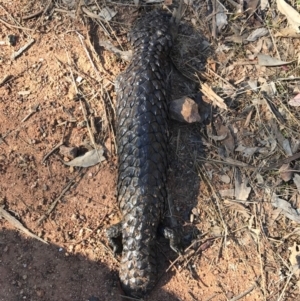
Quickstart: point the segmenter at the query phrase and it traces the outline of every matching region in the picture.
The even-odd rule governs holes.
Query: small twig
[[[278,161],[277,163],[271,165],[271,166],[263,168],[263,169],[261,170],[266,171],[274,169],[277,169],[284,164],[287,164],[300,158],[300,152],[299,152],[295,154],[294,155]]]
[[[52,2],[52,0],[49,0],[49,1],[45,8],[42,8],[38,11],[29,15],[25,16],[22,17],[23,20],[27,20],[38,16],[41,14],[45,14],[49,8]]]
[[[217,164],[222,164],[232,166],[245,168],[253,170],[257,169],[257,167],[255,167],[243,162],[229,158],[224,159],[227,161],[225,161],[212,159],[206,158],[198,157],[197,160],[205,162],[213,162]]]
[[[216,18],[216,13],[217,5],[216,0],[212,0],[213,9],[212,24],[212,36],[215,40],[217,37],[217,33]]]
[[[0,87],[3,85],[14,76],[11,75],[7,75],[3,77],[0,81]]]
[[[104,220],[107,216],[108,212],[108,210],[107,210],[104,215],[100,222],[98,224],[87,236],[80,240],[75,242],[74,245],[76,245],[87,239],[94,233],[99,229],[102,224]]]
[[[61,146],[63,145],[64,141],[65,134],[67,126],[67,122],[68,123],[66,120],[65,125],[65,126],[62,138],[60,142],[60,143],[57,144],[50,152],[45,155],[42,161],[43,164],[47,158],[55,151]]]
[[[2,142],[6,143],[4,139],[13,131],[8,131],[7,133],[2,136],[0,133],[0,145]]]
[[[117,56],[118,57],[126,61],[130,61],[132,57],[132,52],[131,50],[127,51],[123,51],[114,46],[110,41],[104,41],[100,40],[99,43],[100,46],[104,47],[107,51],[111,52]]]
[[[218,194],[215,190],[214,187],[209,179],[208,175],[207,177],[207,172],[203,166],[199,171],[201,173],[212,192],[215,199],[215,203],[212,204],[215,205],[217,210],[216,211],[219,216],[224,231],[223,244],[226,247],[227,238],[228,234],[228,229],[223,216],[221,209],[220,203],[220,198]],[[220,251],[221,253],[221,248]]]
[[[32,39],[31,40],[17,51],[12,54],[11,59],[12,60],[16,59],[18,57],[32,45],[35,41],[36,40]]]
[[[292,78],[286,77],[288,78],[279,78],[275,80],[278,81],[293,81],[294,80],[299,81],[300,79],[300,77],[296,77]]]
[[[291,279],[294,274],[294,273],[292,270],[285,284],[284,288],[283,288],[281,293],[278,299],[277,300],[277,301],[281,301],[281,300],[283,297],[287,287]]]
[[[211,73],[219,79],[223,81],[223,82],[229,86],[235,91],[237,90],[236,87],[235,87],[228,81],[223,77],[219,75],[210,68],[208,66],[207,70],[208,72],[205,73],[209,73]],[[201,80],[198,77],[199,81]],[[205,74],[204,72],[204,76]]]
[[[48,244],[47,242],[36,235],[32,233],[26,228],[22,225],[20,221],[19,221],[5,210],[1,205],[0,208],[0,216],[1,216],[7,220],[10,224],[19,230],[27,235],[40,241],[46,244]]]
[[[3,18],[0,18],[0,22],[1,22],[5,25],[10,28],[15,28],[24,30],[33,31],[35,30],[33,29],[32,29],[21,26],[14,25],[10,24],[2,19]]]
[[[27,120],[35,113],[36,113],[39,107],[39,104],[35,105],[30,108],[30,112],[21,120],[21,122],[25,122]]]
[[[278,122],[282,124],[285,124],[285,121],[283,117],[279,111],[277,109],[273,103],[271,99],[266,92],[262,91],[262,95],[266,102],[269,108],[275,117]]]
[[[240,4],[235,2],[236,1],[230,0],[225,0],[235,7],[237,11],[239,10],[241,5]]]
[[[41,216],[37,223],[39,224],[37,225],[41,225],[41,224],[51,213],[55,208],[57,204],[61,199],[64,195],[70,188],[78,176],[82,174],[83,170],[81,170],[75,177],[68,182],[58,197],[51,203],[49,208],[45,214]]]
[[[44,9],[43,8],[41,9],[40,10],[36,12],[22,17],[23,20],[28,20],[38,16],[43,13]]]
[[[236,301],[242,298],[248,294],[257,286],[257,281],[260,279],[258,278],[255,282],[255,284],[248,289],[237,296],[233,298],[232,298],[228,301]]]

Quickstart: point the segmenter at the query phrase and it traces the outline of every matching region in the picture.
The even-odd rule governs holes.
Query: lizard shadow
[[[73,301],[115,301],[122,300],[122,293],[119,287],[118,275],[106,264],[79,253],[70,254],[65,246],[52,243],[46,244],[34,239],[26,238],[17,231],[9,229],[6,222],[0,219],[0,244],[1,248],[0,261],[0,272],[1,276],[0,283],[1,287],[0,294],[0,300],[13,301],[23,299],[50,301],[50,300]],[[150,294],[151,300],[167,300],[174,301],[179,300],[173,294],[163,289],[159,289]]]

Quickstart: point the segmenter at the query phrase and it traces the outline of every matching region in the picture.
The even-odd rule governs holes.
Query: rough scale
[[[125,72],[119,76],[116,83],[117,101],[117,145],[119,158],[117,191],[118,195],[118,202],[122,215],[122,221],[107,230],[109,240],[115,251],[119,251],[120,247],[117,243],[117,238],[120,234],[122,238],[122,257],[120,267],[120,279],[125,293],[131,296],[141,297],[151,290],[155,284],[157,275],[156,248],[156,241],[158,229],[162,221],[166,208],[167,195],[166,182],[168,162],[168,113],[167,102],[169,98],[169,92],[170,60],[169,55],[173,42],[171,30],[171,15],[155,11],[147,14],[136,23],[128,36],[134,52],[131,62]],[[178,252],[178,243],[171,229],[163,228],[162,232],[170,241],[170,246]]]

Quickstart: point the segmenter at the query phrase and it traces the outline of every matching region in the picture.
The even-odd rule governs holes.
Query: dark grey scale
[[[167,171],[168,141],[168,126],[167,122],[168,114],[167,102],[169,98],[168,91],[168,71],[170,67],[169,53],[172,46],[172,37],[170,29],[170,15],[157,12],[152,12],[137,22],[129,34],[129,38],[134,52],[132,60],[127,69],[117,80],[116,86],[117,98],[117,111],[116,135],[119,160],[119,173],[117,186],[119,206],[122,214],[122,222],[106,231],[114,250],[119,250],[114,239],[118,236],[122,236],[123,249],[120,267],[120,279],[125,293],[131,296],[142,297],[153,288],[156,280],[157,267],[156,258],[156,237],[159,224],[161,224],[167,197],[166,185]],[[173,231],[161,231],[168,236],[171,244],[175,241],[169,234]],[[177,246],[170,245],[174,250]]]

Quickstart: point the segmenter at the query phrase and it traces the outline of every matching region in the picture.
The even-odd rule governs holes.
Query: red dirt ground
[[[71,301],[121,300],[118,276],[118,261],[113,257],[104,234],[106,228],[120,219],[116,201],[116,159],[109,116],[113,109],[115,97],[113,81],[127,64],[102,48],[95,63],[99,71],[95,71],[79,39],[79,34],[83,36],[85,45],[89,45],[87,27],[80,18],[74,19],[63,13],[54,12],[49,20],[44,16],[34,18],[22,23],[24,27],[36,28],[34,32],[0,25],[0,40],[6,40],[7,35],[12,34],[18,38],[15,46],[0,45],[0,77],[11,75],[11,79],[0,87],[0,133],[3,138],[0,145],[0,202],[9,213],[17,218],[29,230],[45,240],[48,244],[33,239],[18,231],[4,219],[0,219],[0,301],[24,300]],[[235,237],[228,237],[225,250],[223,238],[214,237],[211,245],[201,245],[209,237],[204,236],[213,225],[217,213],[212,209],[211,194],[200,180],[191,157],[189,161],[183,161],[187,146],[198,152],[197,148],[201,126],[177,125],[172,128],[174,146],[170,174],[170,194],[175,203],[175,212],[180,224],[185,227],[185,236],[193,230],[201,238],[190,259],[193,272],[180,260],[167,271],[170,263],[178,257],[168,249],[167,244],[163,239],[159,239],[159,268],[161,277],[156,287],[146,300],[216,300],[221,301],[229,300],[260,282],[261,264],[253,237],[246,230]],[[78,174],[78,170],[64,165],[61,160],[65,158],[57,150],[43,162],[43,158],[61,141],[64,130],[63,122],[68,121],[63,145],[84,148],[89,137],[87,128],[79,125],[84,119],[79,102],[74,101],[74,92],[71,69],[75,80],[80,76],[84,79],[78,85],[85,95],[88,106],[88,115],[96,118],[96,142],[107,147],[106,160],[99,165],[85,169],[63,196],[49,216],[41,224],[37,222],[63,190],[67,183]],[[3,1],[8,14],[1,9],[1,18],[14,25],[10,15],[19,21],[21,16],[39,9],[39,4],[29,7],[25,0]],[[263,300],[261,286],[258,285],[242,299],[248,301]],[[19,57],[12,61],[11,54],[27,43],[30,38],[35,38],[35,43]],[[270,261],[268,276],[274,283],[279,277],[276,263]],[[31,107],[38,104],[39,108],[30,118],[22,122]],[[189,135],[190,146],[186,145],[183,137],[176,145],[179,128],[181,137]],[[193,209],[198,213],[194,221],[190,222],[190,214]],[[126,43],[126,35],[118,33],[120,42]],[[228,218],[230,223],[238,222],[236,216]],[[89,33],[105,35],[100,31],[94,32],[94,26]],[[259,250],[264,256],[268,257],[268,250]],[[237,241],[237,237],[243,241],[242,247]],[[103,98],[109,107],[103,107]],[[110,106],[106,92],[112,101]]]

